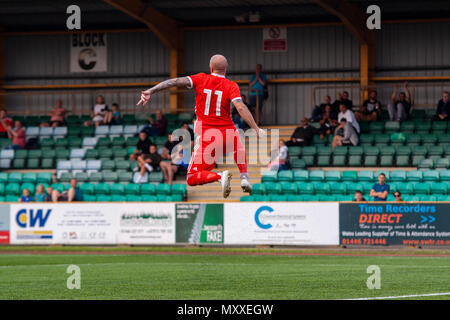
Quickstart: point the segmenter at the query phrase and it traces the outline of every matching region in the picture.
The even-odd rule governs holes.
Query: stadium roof
[[[321,22],[338,22],[338,18],[327,12],[313,0],[169,0],[141,0],[165,15],[190,26],[238,25]],[[76,4],[80,6],[82,13],[82,29],[102,29],[141,28],[146,26],[101,0],[0,0],[0,27],[7,31],[23,31],[64,30],[67,16],[66,9],[70,4]],[[348,0],[353,4],[358,7],[364,12],[369,5],[376,4],[382,8],[382,19],[389,19],[446,18],[450,17],[450,0],[434,0],[430,1],[416,0]],[[260,17],[259,22],[248,22],[250,13],[257,13]],[[237,22],[239,18],[244,18],[246,22]]]

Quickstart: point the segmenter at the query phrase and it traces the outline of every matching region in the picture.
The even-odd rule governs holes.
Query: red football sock
[[[187,177],[187,184],[191,186],[200,185],[201,185],[217,181],[222,178],[221,177],[220,175],[214,172],[206,171],[201,171],[196,173],[190,174]]]

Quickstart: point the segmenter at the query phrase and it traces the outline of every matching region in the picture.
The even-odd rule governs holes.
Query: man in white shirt
[[[339,114],[338,115],[338,123],[339,121],[339,124],[344,117],[347,121],[349,123],[353,126],[358,134],[360,134],[360,128],[359,124],[356,119],[354,113],[350,110],[349,110],[345,104],[340,104],[339,108],[340,110]]]

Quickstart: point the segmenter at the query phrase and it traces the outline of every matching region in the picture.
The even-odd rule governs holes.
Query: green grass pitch
[[[8,253],[9,247],[0,254],[0,299],[178,299],[182,300],[199,299],[342,299],[395,296],[450,292],[450,257],[398,256],[379,256],[245,255],[230,254],[240,250],[212,249],[174,249],[185,254],[162,254],[154,255],[116,254],[112,248],[108,254],[53,254],[40,254]],[[66,286],[67,279],[70,275],[65,272],[70,264],[78,265],[81,270],[81,290],[69,290]],[[366,280],[370,275],[365,272],[369,265],[378,265],[381,270],[381,290],[369,290],[366,285]],[[412,299],[450,299],[450,295],[428,297],[416,297]],[[206,254],[212,250],[224,253],[219,255]],[[135,251],[153,250],[138,247]],[[328,252],[303,250],[298,252]],[[258,249],[246,250],[257,254]],[[193,250],[196,254],[185,253]],[[94,250],[88,248],[78,250]]]

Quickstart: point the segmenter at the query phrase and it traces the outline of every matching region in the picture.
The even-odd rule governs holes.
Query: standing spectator
[[[399,85],[395,84],[393,93],[391,97],[391,102],[388,106],[389,117],[391,121],[403,121],[408,119],[411,107],[411,97],[410,93],[408,89],[408,84],[406,81],[404,84],[404,92],[400,92],[397,100],[397,96],[398,86]]]
[[[57,190],[53,190],[52,193],[52,198],[53,202],[68,202],[79,201],[83,201],[83,194],[81,190],[78,186],[77,184],[77,180],[73,178],[70,182],[71,187],[67,190],[61,193]]]
[[[357,202],[363,202],[367,201],[363,196],[362,192],[360,190],[356,190],[358,191],[355,191],[354,200],[352,201]]]
[[[395,202],[403,202],[405,201],[401,198],[401,194],[400,191],[396,191],[394,194],[395,200]]]
[[[142,130],[139,134],[139,140],[136,146],[134,153],[130,155],[130,160],[136,161],[143,153],[148,153],[149,148],[152,143],[148,137],[146,132]]]
[[[7,116],[7,112],[5,109],[1,109],[0,112],[0,138],[8,138],[8,134],[7,127],[11,127],[13,126],[13,122],[12,119]]]
[[[354,128],[345,118],[342,118],[340,123],[339,125],[335,130],[335,134],[332,143],[332,150],[334,150],[336,146],[357,146],[359,142],[359,137]]]
[[[378,116],[381,112],[382,105],[381,104],[377,99],[377,92],[376,90],[372,90],[369,94],[369,99],[365,100],[362,105],[360,110],[355,112],[355,116],[358,122],[363,121],[376,121]]]
[[[63,103],[61,99],[56,100],[56,107],[51,110],[49,114],[51,118],[50,119],[50,126],[55,127],[59,126],[63,126],[65,123],[65,119],[67,112],[67,110],[63,107]]]
[[[284,140],[279,140],[279,149],[277,150],[277,154],[274,160],[269,163],[268,168],[269,170],[276,171],[288,170],[289,169],[288,164],[288,148],[285,143]]]
[[[449,121],[450,107],[449,93],[446,91],[444,91],[442,97],[438,102],[436,110],[436,113],[432,120],[435,121]]]
[[[93,124],[96,126],[103,124],[105,120],[105,117],[109,111],[108,112],[108,107],[105,103],[105,98],[101,95],[100,95],[96,97],[96,104],[93,108],[93,109],[91,113],[92,120],[91,121],[87,121],[85,122],[85,126],[89,126]]]
[[[338,93],[338,99],[333,103],[332,108],[332,112],[337,114],[338,113],[339,113],[341,103],[342,104],[346,105],[346,106],[348,110],[352,110],[353,106],[352,102],[349,98],[349,93],[346,91],[345,91],[341,93]]]
[[[12,145],[8,148],[16,150],[20,149],[24,149],[26,144],[26,133],[22,126],[21,122],[17,120],[16,122],[15,120],[15,127],[13,130],[11,127],[7,126],[8,137],[12,139]]]
[[[252,75],[250,79],[250,104],[255,111],[258,125],[260,125],[262,118],[262,114],[264,98],[264,88],[267,84],[267,79],[266,75],[262,73],[262,65],[257,63],[256,67],[255,74]],[[257,102],[260,105],[257,109]]]
[[[384,173],[380,173],[378,177],[378,179],[379,183],[374,184],[370,192],[370,197],[374,197],[374,201],[386,201],[387,199],[388,194],[390,190],[390,186],[389,185],[385,183],[386,179],[386,177]]]
[[[36,189],[35,198],[36,203],[37,202],[42,202],[46,201],[46,195],[44,186],[41,184],[40,183]]]
[[[23,190],[22,196],[17,200],[20,202],[32,202],[33,200],[31,196],[30,197],[30,193],[29,189],[26,188],[24,189]]]
[[[330,135],[334,130],[334,129],[337,125],[337,115],[333,114],[331,111],[331,105],[326,105],[320,121],[319,123],[320,125],[320,138],[322,141],[325,137]]]
[[[338,115],[338,123],[340,123],[342,119],[346,119],[348,123],[350,123],[355,129],[358,135],[360,134],[360,127],[358,122],[356,119],[355,115],[352,110],[348,109],[346,104],[342,103],[339,107],[340,111]]]
[[[294,133],[292,135],[290,140],[286,144],[288,147],[293,146],[311,146],[314,135],[316,133],[316,129],[313,127],[309,125],[309,121],[305,116],[301,121],[301,125],[295,129]]]
[[[316,107],[313,109],[312,115],[310,119],[313,122],[319,122],[322,118],[323,120],[322,116],[325,111],[326,106],[330,106],[331,109],[331,97],[328,95],[326,95],[324,99],[324,103],[322,103],[318,106],[314,106]]]

